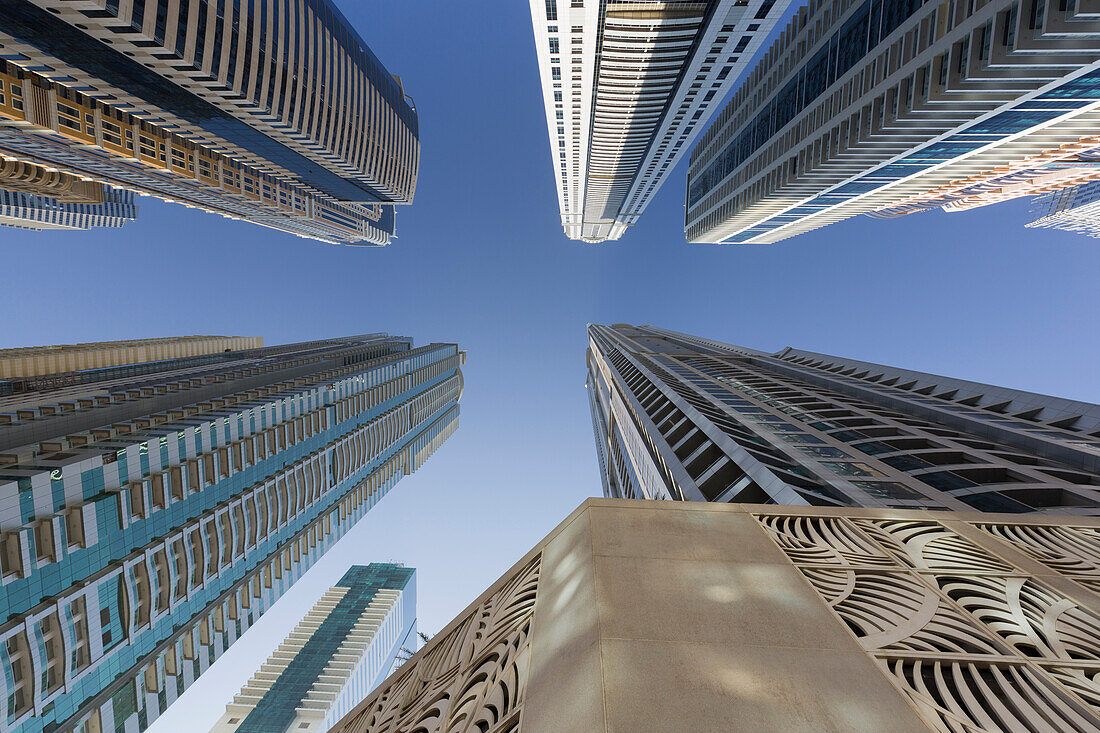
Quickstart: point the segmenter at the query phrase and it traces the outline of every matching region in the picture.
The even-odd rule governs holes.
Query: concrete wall
[[[494,733],[773,731],[1100,730],[1100,568],[1100,521],[1094,519],[872,509],[843,509],[590,499],[335,728],[333,733],[476,730],[475,720]]]

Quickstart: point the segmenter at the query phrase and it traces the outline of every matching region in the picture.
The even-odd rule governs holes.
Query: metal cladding
[[[588,391],[605,496],[719,502],[769,502],[798,505],[888,507],[1100,515],[1100,406],[979,383],[788,348],[773,354],[649,326],[589,326]]]

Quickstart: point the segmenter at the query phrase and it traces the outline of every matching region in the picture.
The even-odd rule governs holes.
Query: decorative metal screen
[[[1100,615],[935,520],[857,518],[760,514],[756,518],[892,681],[906,694],[932,730],[959,733],[983,731],[1100,731]],[[1056,570],[1096,585],[1100,578],[1100,534],[1095,529],[979,524],[980,529],[1008,542]]]
[[[331,733],[519,733],[519,719],[527,684],[530,651],[529,637],[540,572],[540,558],[536,557],[443,637],[434,639],[425,653],[407,663],[362,705],[331,729]]]

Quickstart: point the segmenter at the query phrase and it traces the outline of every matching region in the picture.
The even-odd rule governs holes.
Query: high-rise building
[[[354,244],[386,244],[394,229],[393,205],[412,202],[419,160],[417,115],[398,78],[390,75],[330,0],[275,0],[216,7],[207,1],[145,0],[76,4],[62,0],[9,0],[0,4],[0,43],[5,51],[0,69],[0,154],[7,158],[48,166],[85,178],[318,240]]]
[[[790,507],[589,499],[332,729],[332,733],[435,733],[467,731],[553,733],[822,731],[932,733],[1100,731],[1100,520],[1093,517],[1046,517],[885,509]]]
[[[142,731],[403,476],[415,471],[458,425],[462,353],[453,343],[414,347],[410,338],[374,334],[200,355],[83,371],[0,397],[0,619],[0,731],[12,733]]]
[[[391,673],[402,649],[412,652],[417,646],[415,570],[398,565],[373,563],[368,566],[353,566],[317,603],[230,704],[210,733],[325,733]]]
[[[1042,213],[1040,217],[1026,225],[1030,228],[1050,228],[1076,232],[1092,237],[1100,237],[1100,180],[1094,180],[1089,182],[1049,192],[1037,198],[1035,202]]]
[[[691,152],[685,222],[687,241],[705,243],[772,243],[858,214],[886,211],[935,197],[1052,155],[1057,158],[1097,144],[1100,97],[1100,19],[1084,5],[1053,0],[993,0],[975,3],[938,3],[919,0],[810,0],[770,48]]]
[[[670,171],[684,155],[708,118],[747,66],[791,0],[640,0],[529,0],[562,224],[567,237],[592,243],[619,239],[638,219]]]
[[[788,348],[772,354],[653,327],[589,325],[588,390],[604,492],[611,497],[704,501],[1083,514],[1100,515],[1100,406],[963,380]]]

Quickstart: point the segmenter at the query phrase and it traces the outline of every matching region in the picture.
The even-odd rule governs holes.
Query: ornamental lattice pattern
[[[756,518],[892,681],[906,695],[932,730],[954,733],[986,731],[1100,731],[1100,615],[936,520],[761,515]],[[1053,527],[975,523],[976,527],[1095,591],[1100,580],[1100,533],[1091,528]]]
[[[530,628],[539,580],[540,558],[536,557],[442,638],[435,639],[423,655],[409,662],[356,710],[331,729],[331,733],[518,733],[520,715],[527,685],[530,654]]]

